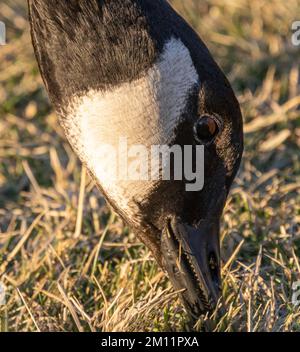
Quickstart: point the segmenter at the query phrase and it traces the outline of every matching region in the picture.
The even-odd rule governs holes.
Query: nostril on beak
[[[215,284],[219,285],[219,266],[216,254],[214,252],[210,252],[208,256],[208,265],[210,272],[212,278]]]

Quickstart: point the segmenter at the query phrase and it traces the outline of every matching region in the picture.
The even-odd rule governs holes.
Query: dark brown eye
[[[219,125],[217,121],[214,117],[207,115],[202,115],[197,121],[194,126],[194,136],[197,142],[201,144],[208,144],[212,142],[218,134],[219,132]]]

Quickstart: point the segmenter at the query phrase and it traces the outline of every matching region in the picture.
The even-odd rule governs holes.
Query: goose
[[[239,168],[243,151],[243,126],[240,106],[230,84],[203,42],[187,22],[164,0],[28,0],[29,16],[33,46],[41,74],[50,99],[70,144],[95,181],[108,203],[150,250],[158,263],[167,274],[175,290],[179,292],[182,302],[190,316],[198,317],[214,310],[222,296],[220,245],[220,221],[229,191]],[[122,174],[126,165],[124,156],[120,150],[120,143],[131,150],[131,159],[140,145],[145,162],[140,163],[140,178],[115,176],[116,162]],[[203,177],[195,188],[186,173],[180,180],[180,164],[175,164],[175,147],[189,147],[190,155],[183,154],[184,162],[189,161],[194,171],[199,159]],[[164,166],[169,165],[172,178],[162,177],[161,155],[150,156],[158,167],[153,178],[149,178],[145,153],[154,150],[153,146],[167,146],[174,152]]]

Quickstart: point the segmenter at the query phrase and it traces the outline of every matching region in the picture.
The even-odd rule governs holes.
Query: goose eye
[[[199,143],[203,144],[207,144],[213,141],[216,136],[218,135],[219,131],[219,126],[215,118],[211,116],[207,115],[202,115],[195,124],[194,127],[194,134],[195,138]]]

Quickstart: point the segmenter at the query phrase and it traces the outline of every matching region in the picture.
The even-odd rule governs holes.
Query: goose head
[[[108,202],[149,248],[161,267],[166,270],[175,289],[180,291],[183,303],[194,317],[214,309],[221,295],[220,261],[220,220],[226,199],[240,163],[243,147],[242,119],[239,105],[230,85],[199,37],[165,0],[84,0],[28,0],[33,43],[37,59],[46,88],[70,143],[95,180]],[[166,162],[161,161],[166,155],[157,147],[162,147],[169,157]]]

